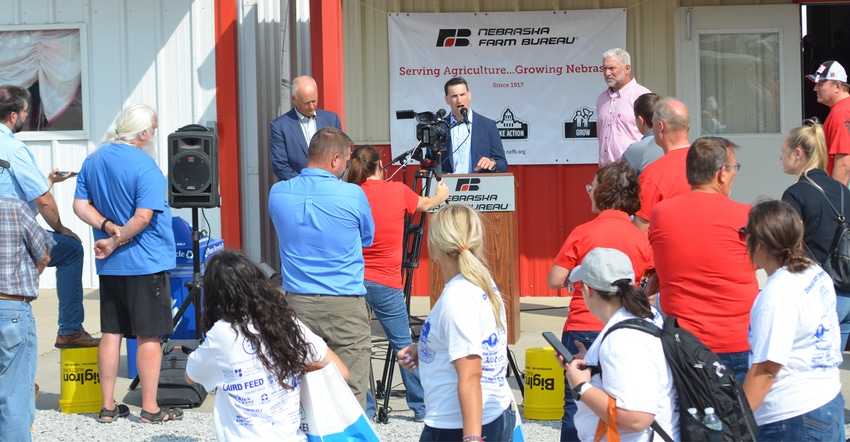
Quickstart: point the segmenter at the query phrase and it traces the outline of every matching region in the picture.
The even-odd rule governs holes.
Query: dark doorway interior
[[[807,33],[802,40],[802,69],[804,74],[813,74],[821,63],[828,60],[838,60],[846,70],[850,70],[850,5],[844,4],[810,4],[806,6]],[[823,122],[828,114],[828,107],[817,102],[811,81],[803,79],[803,114],[806,118],[817,117],[819,121]]]

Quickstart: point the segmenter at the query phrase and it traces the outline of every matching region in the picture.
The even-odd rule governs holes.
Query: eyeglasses
[[[741,163],[737,163],[733,165],[728,165],[724,167],[728,169],[733,169],[737,171],[740,171],[741,167]]]
[[[591,192],[593,188],[592,184],[587,184],[585,187],[588,194],[591,193]]]
[[[742,227],[738,229],[739,240],[743,242],[746,242],[747,237],[748,233],[746,227]]]

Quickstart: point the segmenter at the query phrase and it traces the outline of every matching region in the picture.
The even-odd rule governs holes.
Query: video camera
[[[435,112],[416,112],[412,110],[402,110],[396,112],[396,119],[415,119],[417,123],[415,127],[415,135],[420,144],[414,149],[413,158],[420,162],[424,161],[435,161],[438,155],[445,150],[445,144],[451,127],[449,121],[446,117],[447,113],[445,109],[440,109]]]

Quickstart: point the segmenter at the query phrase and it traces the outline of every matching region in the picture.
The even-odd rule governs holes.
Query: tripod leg
[[[379,408],[378,417],[378,422],[383,423],[388,423],[389,406],[389,402],[391,395],[392,384],[396,359],[392,346],[388,344],[387,349],[387,363],[385,366],[385,371],[383,401],[383,406]]]

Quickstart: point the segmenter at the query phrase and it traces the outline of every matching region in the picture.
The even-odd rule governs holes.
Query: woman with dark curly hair
[[[207,335],[202,345],[190,355],[186,370],[187,381],[200,383],[209,391],[219,387],[214,410],[217,440],[270,440],[307,441],[300,429],[300,379],[311,362],[334,362],[347,380],[348,370],[335,353],[316,335],[297,319],[282,293],[249,258],[238,252],[225,250],[211,258],[205,270],[202,323]]]
[[[635,173],[625,161],[616,161],[597,170],[594,180],[587,188],[591,201],[591,210],[598,214],[596,218],[575,228],[569,235],[555,259],[548,276],[548,284],[551,289],[560,289],[571,285],[568,280],[569,273],[581,264],[586,254],[595,248],[610,248],[620,250],[630,258],[635,272],[635,281],[640,281],[646,271],[654,267],[651,248],[646,234],[633,225],[629,217],[640,209],[640,190]],[[604,324],[589,311],[583,298],[580,284],[575,284],[569,306],[569,312],[562,332],[562,343],[574,354],[581,353],[594,342]],[[577,408],[569,386],[565,384],[565,402],[560,441],[578,440],[573,418]]]

